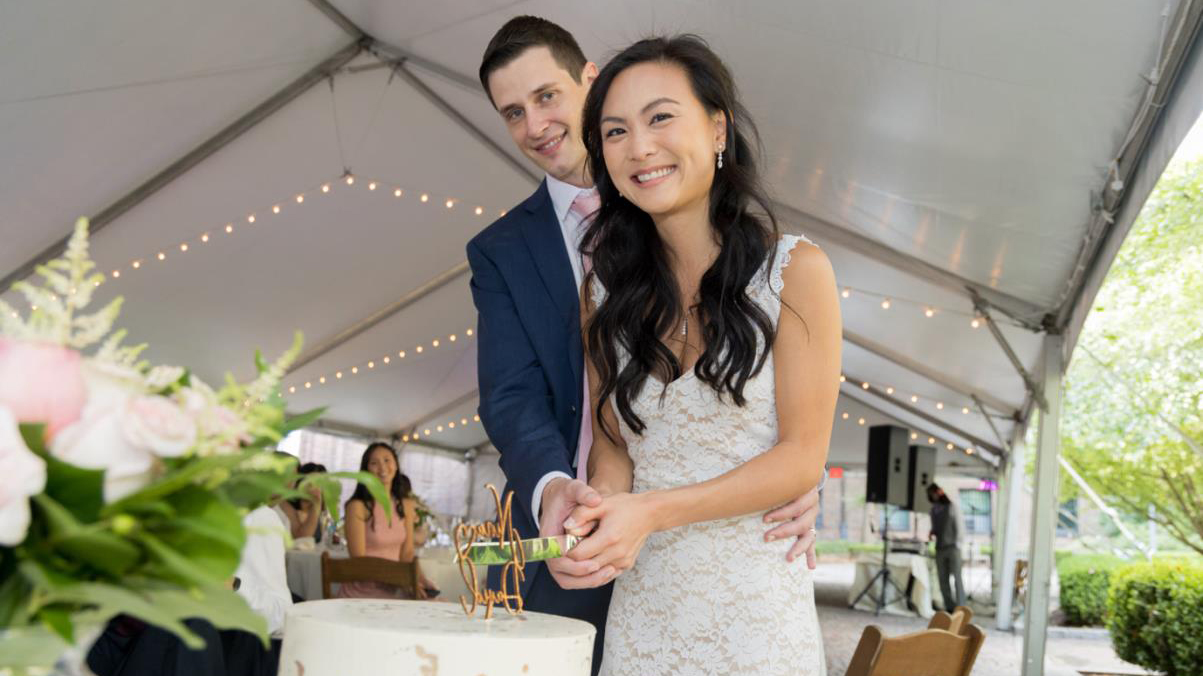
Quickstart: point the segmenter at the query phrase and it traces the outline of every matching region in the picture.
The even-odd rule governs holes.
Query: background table
[[[320,546],[310,550],[290,549],[286,551],[286,571],[288,588],[295,594],[306,601],[322,599],[321,555],[327,550],[333,558],[345,558],[349,555],[345,547],[327,548]],[[426,547],[418,551],[420,567],[425,576],[442,591],[438,599],[458,603],[459,596],[468,594],[467,586],[462,579],[458,565],[454,561],[453,547]],[[478,566],[477,572],[483,589],[487,567]]]
[[[910,584],[910,600],[917,610],[920,617],[929,618],[934,615],[933,600],[942,607],[943,603],[938,586],[931,584],[936,577],[934,559],[916,554],[899,552],[890,554],[887,560],[892,579],[904,593]],[[865,554],[857,558],[854,581],[849,591],[848,603],[852,604],[882,565],[881,555]],[[886,596],[888,603],[881,611],[893,614],[914,616],[915,612],[909,609],[904,598],[891,585]],[[874,611],[881,592],[881,580],[874,582],[873,589],[854,606],[858,610]]]

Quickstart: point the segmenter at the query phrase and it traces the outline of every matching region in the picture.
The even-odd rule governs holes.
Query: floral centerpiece
[[[124,346],[125,330],[112,331],[123,301],[119,298],[92,314],[82,314],[103,279],[88,256],[87,221],[79,220],[64,257],[37,268],[42,284],[15,284],[33,309],[27,319],[0,300],[0,577],[0,672],[50,666],[73,647],[85,647],[111,617],[122,613],[175,632],[191,648],[202,641],[183,625],[184,618],[203,618],[218,627],[248,630],[266,642],[266,624],[231,587],[246,536],[242,518],[249,510],[277,499],[311,499],[305,487],[317,485],[331,510],[337,510],[340,476],[365,482],[382,503],[387,494],[375,478],[359,472],[298,476],[295,460],[270,452],[283,435],[316,419],[321,410],[288,419],[277,386],[301,350],[301,337],[273,364],[256,354],[257,379],[242,384],[229,375],[219,388],[211,387],[181,366],[153,366],[138,358],[145,346]]]

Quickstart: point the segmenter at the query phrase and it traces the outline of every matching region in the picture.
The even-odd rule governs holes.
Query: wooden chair
[[[418,599],[418,580],[416,563],[412,562],[406,563],[375,557],[331,558],[328,552],[323,552],[321,559],[322,583],[322,597],[328,599],[332,597],[331,584],[336,583],[367,581],[393,585],[403,590],[407,598]]]
[[[957,606],[951,615],[944,611],[939,611],[933,616],[929,622],[928,629],[941,629],[954,634],[963,635],[970,623],[974,615],[972,610],[966,606]]]
[[[958,635],[942,629],[930,629],[893,638],[886,638],[880,628],[874,625],[866,626],[845,676],[969,676],[984,639],[984,633],[975,625],[967,624],[962,627],[963,635]]]

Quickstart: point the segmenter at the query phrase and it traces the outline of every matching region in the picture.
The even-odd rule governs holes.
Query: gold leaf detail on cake
[[[438,658],[437,654],[427,653],[422,646],[414,646],[419,659],[428,661],[427,665],[420,666],[420,670],[421,676],[438,676],[439,667],[438,666]]]

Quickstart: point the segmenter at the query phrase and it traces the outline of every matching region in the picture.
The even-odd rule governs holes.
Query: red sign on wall
[[[843,478],[844,472],[842,467],[835,466],[829,468],[828,473],[829,478],[836,479]]]

